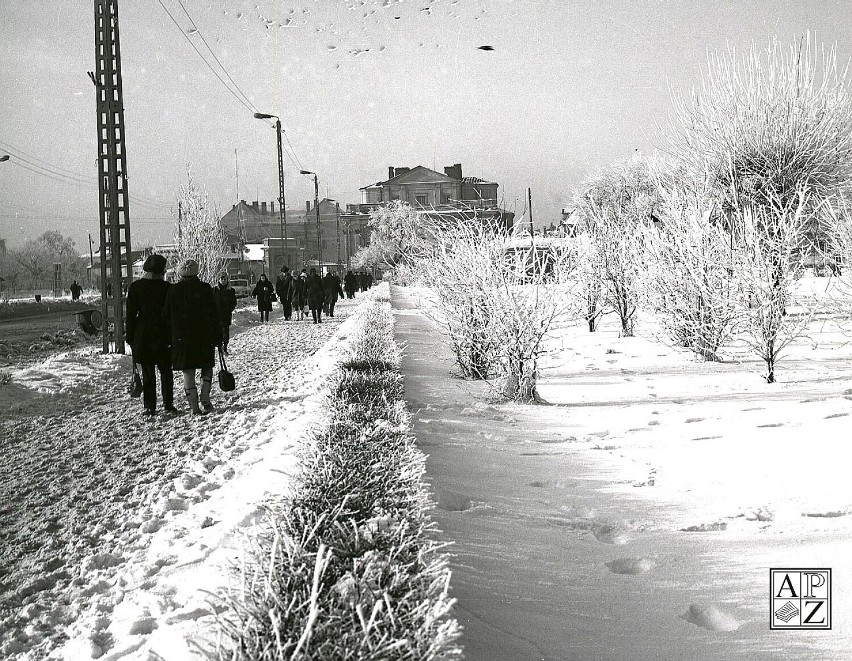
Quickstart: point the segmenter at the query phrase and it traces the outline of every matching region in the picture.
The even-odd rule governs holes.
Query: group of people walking
[[[126,338],[132,349],[134,363],[140,365],[144,416],[156,415],[156,370],[160,377],[163,411],[177,415],[174,399],[173,370],[182,371],[184,391],[192,414],[197,415],[213,411],[211,393],[216,349],[220,346],[227,353],[232,312],[236,306],[235,292],[229,284],[227,274],[222,274],[215,288],[198,279],[198,263],[191,259],[183,261],[176,270],[181,280],[173,285],[164,278],[167,262],[164,256],[153,254],[144,261],[142,278],[131,283],[128,289],[126,308]],[[200,370],[200,390],[195,377]]]
[[[173,284],[165,279],[167,262],[164,256],[153,254],[144,261],[142,278],[131,283],[128,289],[126,307],[126,340],[131,345],[134,364],[140,365],[144,416],[156,416],[156,374],[160,376],[163,411],[175,415],[173,371],[182,371],[184,390],[192,415],[213,411],[211,393],[217,346],[227,355],[233,312],[238,302],[227,273],[221,273],[215,288],[200,280],[198,263],[191,259],[183,261],[175,271],[181,280]],[[261,322],[267,322],[275,300],[281,301],[285,320],[306,318],[308,308],[315,324],[322,323],[322,314],[333,317],[337,300],[342,297],[353,298],[357,289],[367,290],[373,281],[348,271],[342,282],[334,270],[320,278],[314,267],[298,273],[283,267],[274,285],[262,273],[252,292],[257,301]],[[200,388],[196,380],[200,370]]]
[[[290,321],[294,314],[297,321],[307,318],[307,310],[309,309],[314,324],[322,323],[322,314],[334,317],[334,310],[337,300],[344,295],[340,279],[334,271],[330,271],[323,277],[319,276],[315,268],[311,267],[309,271],[303,270],[299,273],[284,266],[278,276],[274,288],[263,273],[255,288],[252,295],[257,297],[257,302],[262,321],[268,321],[268,315],[272,308],[272,302],[277,298],[281,304],[285,320]]]

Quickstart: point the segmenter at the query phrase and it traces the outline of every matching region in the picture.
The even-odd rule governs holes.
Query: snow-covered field
[[[808,337],[796,342],[777,368],[775,385],[764,382],[764,364],[738,346],[728,352],[724,363],[704,363],[649,336],[647,323],[637,325],[638,338],[619,338],[616,321],[606,318],[600,331],[590,334],[582,323],[560,332],[542,370],[540,393],[552,406],[493,403],[483,385],[452,378],[447,348],[434,338],[434,325],[424,317],[422,292],[395,289],[400,330],[422,319],[426,330],[401,338],[411,343],[403,366],[417,441],[430,456],[427,471],[439,506],[434,518],[454,547],[453,582],[467,659],[596,659],[852,659],[852,490],[850,484],[849,420],[852,413],[852,340],[826,314],[812,320]],[[832,568],[832,631],[769,631],[769,572],[770,568]],[[825,283],[810,281],[806,294],[821,291]]]
[[[143,419],[140,401],[127,398],[130,356],[100,355],[94,348],[56,355],[37,365],[14,372],[12,385],[0,386],[0,541],[0,659],[189,659],[193,649],[209,640],[214,615],[208,595],[227,582],[227,566],[241,559],[241,539],[268,501],[285,495],[295,466],[295,450],[306,429],[318,415],[322,388],[345,343],[347,316],[363,298],[339,303],[336,317],[316,326],[310,322],[284,322],[280,311],[273,312],[271,324],[259,324],[256,311],[244,305],[237,311],[229,365],[238,382],[233,393],[212,392],[216,412],[207,416]],[[176,405],[187,410],[177,378]]]

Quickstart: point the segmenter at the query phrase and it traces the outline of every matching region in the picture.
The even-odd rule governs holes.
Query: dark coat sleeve
[[[131,286],[129,289],[126,302],[126,331],[125,336],[128,343],[133,345],[138,321],[139,309],[136,293],[136,288]]]

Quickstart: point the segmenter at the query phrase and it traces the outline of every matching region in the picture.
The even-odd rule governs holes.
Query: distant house
[[[444,174],[420,165],[413,168],[389,166],[387,179],[361,188],[361,204],[358,210],[368,213],[371,209],[397,200],[405,202],[431,216],[450,218],[476,213],[477,217],[496,220],[508,230],[512,227],[514,215],[498,207],[498,184],[478,177],[463,177],[462,165],[458,163],[444,168]]]

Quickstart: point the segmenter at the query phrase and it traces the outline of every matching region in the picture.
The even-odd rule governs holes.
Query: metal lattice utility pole
[[[113,352],[123,354],[125,350],[124,333],[123,285],[131,279],[131,251],[126,159],[120,55],[118,0],[95,0],[95,73],[88,72],[96,88],[97,100],[99,200],[100,213],[102,314],[104,318],[103,353],[110,353],[109,329],[111,323],[113,331]]]

